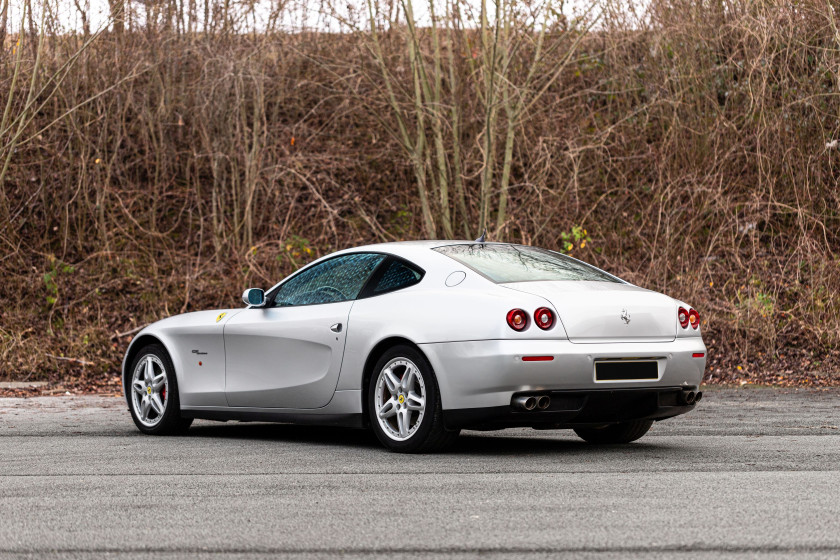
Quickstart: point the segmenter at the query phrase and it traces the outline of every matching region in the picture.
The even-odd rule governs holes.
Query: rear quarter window
[[[377,272],[378,278],[373,278],[373,285],[368,295],[374,296],[405,288],[419,283],[423,276],[422,271],[404,261],[393,258],[388,262],[384,263],[382,273]]]

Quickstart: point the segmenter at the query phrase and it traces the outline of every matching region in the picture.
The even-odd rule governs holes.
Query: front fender
[[[172,352],[173,343],[168,336],[157,327],[159,322],[151,324],[139,332],[131,341],[123,357],[121,368],[121,380],[124,396],[130,405],[127,381],[128,370],[134,358],[141,349],[150,344],[161,344],[167,351],[175,366],[176,378],[181,370],[176,360],[176,353]]]
[[[155,322],[144,329],[132,340],[125,354],[122,364],[122,383],[124,394],[128,400],[130,387],[127,386],[128,371],[135,356],[146,345],[156,343],[161,344],[167,351],[174,367],[181,405],[224,405],[224,389],[225,361],[223,339],[224,324],[243,309],[229,309],[194,312],[175,316]],[[197,368],[196,363],[188,360],[193,357],[191,350],[204,350],[202,355],[203,367]]]

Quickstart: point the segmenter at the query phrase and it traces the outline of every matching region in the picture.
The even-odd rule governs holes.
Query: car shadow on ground
[[[615,454],[666,452],[673,449],[685,450],[683,446],[664,443],[660,438],[636,441],[630,444],[616,445],[593,445],[576,438],[570,430],[562,430],[539,432],[501,430],[492,432],[464,431],[455,443],[447,450],[446,454],[477,456],[513,456],[562,453]],[[288,424],[231,422],[215,424],[203,423],[192,427],[188,433],[188,437],[229,439],[295,443],[365,449],[379,449],[386,452],[371,430]]]
[[[629,453],[649,453],[655,451],[667,451],[675,447],[658,441],[644,439],[629,444],[601,445],[590,444],[573,436],[571,431],[565,430],[544,432],[535,432],[539,435],[515,435],[502,431],[486,433],[464,432],[450,451],[463,455],[480,456],[490,455],[501,456],[514,456],[564,453],[565,454],[620,454],[625,456]]]
[[[314,426],[276,423],[242,422],[233,421],[225,423],[204,423],[192,426],[188,432],[188,437],[217,438],[226,438],[230,439],[321,444],[365,448],[373,448],[381,446],[371,431],[358,429],[324,426]]]

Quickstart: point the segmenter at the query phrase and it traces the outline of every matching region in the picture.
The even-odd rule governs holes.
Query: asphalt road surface
[[[186,437],[148,437],[135,430],[122,399],[99,397],[52,397],[0,400],[0,557],[219,558],[284,557],[405,558],[723,558],[840,558],[840,391],[732,389],[707,391],[699,408],[686,416],[658,423],[644,439],[626,446],[593,447],[570,433],[521,429],[487,433],[464,432],[456,449],[444,455],[405,456],[386,453],[368,432],[283,425],[197,422]]]

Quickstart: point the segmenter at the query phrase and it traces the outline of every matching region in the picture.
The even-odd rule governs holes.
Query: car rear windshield
[[[481,274],[496,283],[503,283],[537,281],[599,281],[620,283],[621,281],[596,268],[556,252],[533,247],[516,245],[475,243],[443,246],[433,250],[449,257]]]

